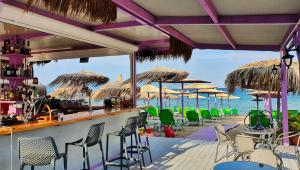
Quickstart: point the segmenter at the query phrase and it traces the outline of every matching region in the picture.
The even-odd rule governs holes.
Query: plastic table
[[[241,161],[229,161],[231,162],[226,162],[220,163],[214,166],[214,170],[274,170],[277,169],[273,167],[265,164],[255,162]]]

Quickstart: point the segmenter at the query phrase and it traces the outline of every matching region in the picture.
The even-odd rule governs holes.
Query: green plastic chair
[[[190,110],[189,112],[188,110],[186,114],[188,122],[190,123],[194,123],[199,124],[200,120],[198,114],[195,110]]]
[[[205,119],[211,120],[211,116],[209,111],[206,109],[202,109],[201,112],[201,116],[204,120]]]
[[[233,108],[232,110],[231,108],[231,114],[234,115],[238,115],[239,113],[238,109],[237,108]]]
[[[186,113],[192,109],[189,107],[185,107],[184,110],[184,118],[186,118]]]
[[[288,113],[294,115],[295,116],[299,115],[299,114],[298,110],[288,110]]]
[[[215,108],[211,108],[210,111],[211,117],[214,118],[219,118],[220,117],[219,110]]]
[[[182,114],[182,107],[178,107],[177,109],[180,114]]]
[[[153,107],[149,107],[146,109],[144,110],[148,112],[150,116],[155,117],[157,117],[158,116],[157,109]]]
[[[179,127],[182,127],[182,122],[180,120],[176,120],[174,119],[172,111],[168,109],[163,109],[161,110],[160,110],[159,114],[159,118],[161,123],[161,127],[167,125],[172,126],[176,128],[177,131]]]
[[[270,120],[267,115],[266,115],[261,111],[260,110],[260,114],[259,116],[257,110],[251,110],[250,113],[251,120],[250,124],[251,126],[255,126],[257,122],[258,117],[260,117],[260,121],[262,126],[266,127],[270,127],[270,122],[271,124]]]
[[[230,108],[227,108],[223,109],[223,112],[225,116],[230,116],[231,114],[231,109]]]

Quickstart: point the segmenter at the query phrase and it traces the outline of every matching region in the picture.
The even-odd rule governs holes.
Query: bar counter
[[[86,111],[76,113],[72,114],[64,115],[64,120],[62,121],[55,120],[49,121],[44,121],[33,123],[26,123],[18,125],[8,126],[12,129],[13,133],[17,133],[22,132],[29,131],[37,129],[50,127],[53,126],[58,126],[75,123],[87,120],[91,120],[93,119],[109,117],[115,115],[117,115],[128,112],[132,112],[138,108],[119,108],[117,109],[108,109],[94,110],[90,112]],[[9,128],[4,127],[0,127],[0,135],[8,135],[11,133]]]
[[[105,122],[104,134],[102,135],[103,146],[106,147],[106,133],[109,133],[121,130],[122,126],[124,126],[128,117],[137,116],[140,110],[145,107],[140,107],[138,108],[113,110],[97,110],[90,112],[81,112],[71,115],[64,115],[64,120],[60,121],[54,120],[50,122],[45,122],[26,124],[11,126],[13,132],[11,137],[9,128],[0,127],[0,170],[11,170],[11,159],[13,163],[12,170],[19,169],[20,162],[18,156],[18,146],[17,139],[20,137],[36,137],[49,136],[53,137],[58,147],[59,152],[64,152],[65,147],[65,143],[75,141],[82,138],[86,135],[87,131],[91,125],[98,123]],[[68,158],[68,169],[82,169],[82,150],[74,147],[70,147]],[[99,151],[99,146],[94,146],[89,149],[90,162],[92,166],[96,166],[98,169],[103,167],[97,167],[101,161],[101,155]],[[120,139],[116,137],[112,137],[109,142],[109,155],[113,156],[119,154]],[[62,169],[62,161],[58,161],[56,165],[57,169]],[[49,167],[35,167],[36,170],[48,168]],[[12,151],[10,148],[12,140]],[[11,157],[11,152],[12,154],[12,160]],[[31,168],[28,167],[24,169]]]

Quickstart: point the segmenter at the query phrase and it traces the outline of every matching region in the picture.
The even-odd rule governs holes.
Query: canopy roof
[[[225,93],[225,92],[220,90],[214,89],[201,89],[197,92],[202,93],[214,94]]]
[[[141,0],[123,1],[125,0],[112,0],[118,7],[116,21],[110,24],[104,24],[100,22],[92,22],[82,14],[74,17],[68,13],[67,16],[50,12],[43,6],[39,4],[32,7],[28,10],[30,12],[24,12],[26,4],[26,0],[2,0],[0,14],[1,27],[5,26],[4,22],[24,27],[29,29],[20,29],[10,25],[10,31],[0,32],[1,40],[8,35],[21,35],[25,38],[31,40],[34,57],[32,60],[45,60],[67,58],[103,56],[126,54],[143,49],[161,49],[169,47],[169,42],[170,36],[174,37],[194,48],[203,49],[209,49],[264,50],[277,51],[284,46],[291,37],[291,34],[299,23],[299,17],[300,5],[299,0],[268,0],[264,1],[258,0],[184,0],[174,0],[170,1],[154,0],[149,1]]]

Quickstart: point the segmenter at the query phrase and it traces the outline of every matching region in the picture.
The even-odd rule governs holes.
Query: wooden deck
[[[170,169],[179,170],[183,169],[196,170],[212,170],[215,164],[214,159],[217,144],[215,141],[195,140],[182,139],[178,138],[170,138],[152,137],[150,141],[152,150],[153,163],[149,165],[149,158],[146,153],[145,161],[147,165],[145,169]],[[285,170],[298,170],[297,162],[293,156],[286,154],[282,154]],[[225,158],[218,162],[231,161],[233,160],[233,155],[227,159]],[[221,147],[221,149],[219,153],[220,157],[225,153],[225,147]],[[138,167],[133,169],[139,169]],[[116,169],[114,168],[108,168],[111,169]]]

